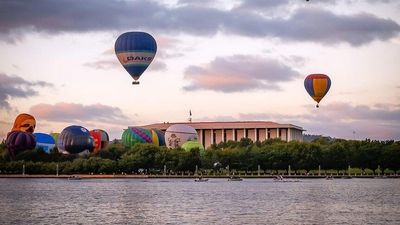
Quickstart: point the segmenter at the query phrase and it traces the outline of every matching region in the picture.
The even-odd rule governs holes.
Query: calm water
[[[208,224],[345,224],[400,224],[400,179],[358,179],[314,180],[310,179],[295,183],[277,183],[269,179],[245,179],[241,182],[229,182],[224,179],[211,179],[207,182],[196,183],[191,179],[184,179],[108,180],[81,180],[71,181],[60,179],[0,179],[0,224]]]

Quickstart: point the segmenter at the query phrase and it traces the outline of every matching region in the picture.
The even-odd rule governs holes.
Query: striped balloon
[[[133,84],[139,84],[137,81],[153,60],[157,50],[157,45],[155,40],[150,34],[143,32],[127,32],[120,35],[117,39],[115,43],[115,52],[118,59],[123,66],[135,81],[134,80]]]
[[[308,93],[317,103],[316,107],[318,108],[319,106],[318,104],[327,93],[329,90],[331,85],[331,81],[329,77],[327,75],[323,74],[310,74],[305,78],[304,83],[305,88]]]
[[[128,146],[132,146],[138,143],[153,143],[152,137],[152,133],[148,130],[140,127],[128,127],[128,129],[124,130],[124,131],[122,135],[122,141],[124,145]]]
[[[154,144],[158,146],[165,146],[165,136],[164,138],[165,134],[160,130],[156,129],[152,129],[150,130],[152,134],[153,145]]]

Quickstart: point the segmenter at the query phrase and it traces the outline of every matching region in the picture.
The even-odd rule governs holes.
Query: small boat
[[[68,180],[81,180],[82,178],[78,175],[72,175],[68,177]]]
[[[297,179],[286,179],[282,177],[284,176],[278,175],[280,176],[276,176],[274,179],[274,182],[301,182],[300,180],[296,178]]]
[[[232,176],[228,178],[228,181],[242,181],[243,179],[239,177]]]
[[[196,182],[207,182],[208,180],[208,178],[207,178],[200,177],[194,180]]]
[[[328,180],[333,180],[334,179],[333,176],[326,176],[325,179]]]

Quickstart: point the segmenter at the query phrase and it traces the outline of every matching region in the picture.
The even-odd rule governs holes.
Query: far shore
[[[60,175],[32,174],[33,175],[27,174],[0,174],[0,178],[20,178],[27,179],[36,178],[67,179],[72,176],[78,176],[82,179],[191,179],[200,177],[196,175],[147,175],[111,174],[70,174],[68,175],[64,174]],[[335,179],[361,178],[367,178],[371,179],[376,178],[400,178],[400,175],[384,175],[379,176],[367,175],[357,175],[353,176],[343,175],[331,175]],[[322,175],[283,175],[284,178],[289,179],[324,179],[328,176]],[[239,176],[242,178],[257,179],[272,179],[276,177],[276,175],[247,175],[245,176]],[[226,179],[231,176],[225,175],[204,175],[201,177],[208,178],[214,178],[218,179],[222,178]]]

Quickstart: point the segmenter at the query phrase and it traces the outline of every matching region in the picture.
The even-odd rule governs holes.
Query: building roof
[[[166,130],[170,126],[176,124],[185,124],[190,126],[196,129],[225,129],[244,128],[242,129],[249,128],[290,128],[294,129],[303,130],[303,128],[292,124],[281,124],[269,121],[234,121],[230,122],[180,122],[170,123],[168,122],[151,124],[142,126],[139,126],[149,129],[159,129]]]

